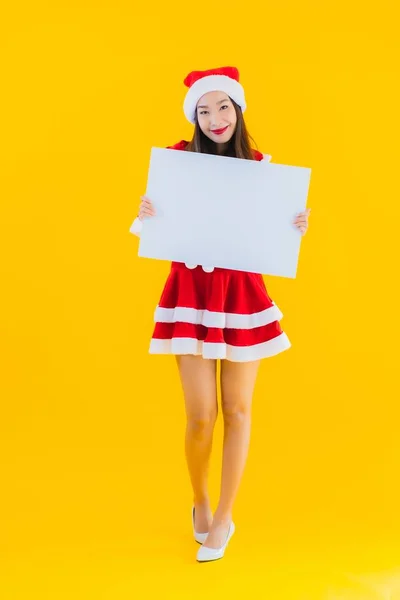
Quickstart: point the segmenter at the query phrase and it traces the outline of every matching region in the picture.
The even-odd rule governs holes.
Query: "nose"
[[[211,124],[211,128],[214,129],[216,129],[221,126],[222,122],[221,114],[218,112],[214,113],[212,113],[210,117]]]

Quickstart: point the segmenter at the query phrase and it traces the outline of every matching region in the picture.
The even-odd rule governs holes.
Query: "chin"
[[[216,141],[215,139],[216,143],[222,144],[225,144],[230,142],[233,136],[231,135],[227,136],[223,136],[217,140]]]
[[[213,141],[218,144],[224,143],[228,143],[232,138],[233,136],[233,132],[229,129],[224,135],[218,136],[210,134],[208,137]]]

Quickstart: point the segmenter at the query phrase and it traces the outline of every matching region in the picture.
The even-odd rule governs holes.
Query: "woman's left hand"
[[[309,208],[305,211],[297,214],[293,222],[294,225],[299,229],[303,236],[305,234],[308,228],[308,219],[311,209]]]

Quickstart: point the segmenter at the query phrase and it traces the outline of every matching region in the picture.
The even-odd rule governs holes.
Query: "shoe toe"
[[[200,547],[197,553],[197,562],[206,562],[221,559],[224,555],[227,546],[231,538],[235,531],[235,526],[232,521],[229,531],[227,539],[225,543],[222,547],[218,548],[210,548],[203,545]]]
[[[201,546],[197,553],[197,561],[202,562],[206,562],[216,560],[222,558],[224,552],[224,548],[213,549],[205,546]]]

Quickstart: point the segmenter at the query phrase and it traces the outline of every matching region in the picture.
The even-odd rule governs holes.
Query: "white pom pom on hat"
[[[237,68],[233,67],[223,67],[214,69],[202,71],[193,71],[187,75],[183,83],[189,88],[185,97],[183,107],[184,113],[187,119],[193,124],[195,123],[196,110],[198,102],[203,95],[212,91],[220,91],[224,92],[241,107],[243,113],[246,109],[246,104],[243,86],[239,82],[239,72]]]

